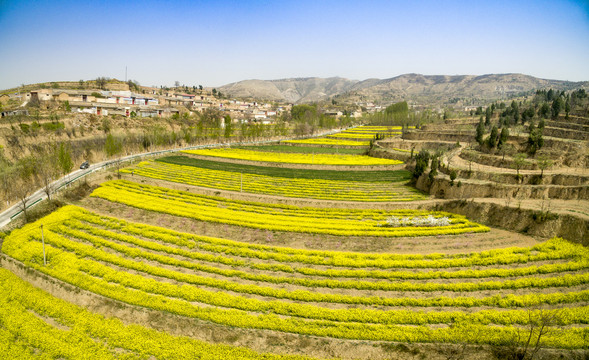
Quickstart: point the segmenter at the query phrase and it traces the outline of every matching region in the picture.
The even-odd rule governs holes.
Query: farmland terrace
[[[589,200],[585,124],[583,119],[574,122],[552,121],[545,124],[552,129],[541,152],[522,163],[516,154],[486,153],[474,145],[474,132],[449,123],[400,131],[390,126],[364,126],[332,136],[266,145],[185,151],[129,164],[88,178],[85,193],[45,216],[2,235],[0,281],[0,322],[1,352],[15,357],[76,358],[90,354],[96,358],[170,358],[309,359],[316,358],[383,359],[412,357],[498,359],[534,349],[545,358],[582,358],[589,348],[589,253],[588,246]],[[415,176],[416,160],[421,150],[438,151],[439,171],[430,177],[431,164],[421,176]],[[526,146],[527,135],[523,131],[508,138],[513,148]],[[553,160],[550,168],[540,169],[536,158],[543,154]],[[472,127],[478,121],[470,119],[459,124]]]

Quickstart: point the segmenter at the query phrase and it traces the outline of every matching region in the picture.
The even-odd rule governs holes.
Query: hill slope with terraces
[[[90,175],[74,197],[61,197],[54,211],[21,227],[15,221],[1,234],[0,279],[3,291],[0,302],[0,354],[25,358],[185,358],[214,357],[232,359],[383,359],[417,357],[432,359],[503,359],[533,352],[542,358],[583,358],[589,350],[587,320],[589,296],[589,233],[586,117],[546,121],[544,146],[522,168],[512,169],[517,153],[526,151],[528,135],[524,127],[507,137],[515,153],[503,155],[474,145],[476,117],[417,126],[358,126],[330,135],[263,144],[191,149],[145,159]],[[414,178],[416,159],[424,148],[440,155],[439,172]],[[538,159],[542,154],[553,160],[553,166],[539,174]]]

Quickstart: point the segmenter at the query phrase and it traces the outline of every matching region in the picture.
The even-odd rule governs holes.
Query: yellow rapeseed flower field
[[[184,153],[204,156],[217,157],[264,162],[287,163],[325,165],[369,166],[390,165],[395,165],[402,164],[402,161],[389,159],[377,158],[361,155],[321,154],[282,153],[274,152],[267,152],[248,150],[233,148],[218,148],[214,149],[207,149],[187,150],[181,151]]]

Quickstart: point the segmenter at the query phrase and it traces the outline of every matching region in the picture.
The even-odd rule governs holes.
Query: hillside
[[[517,74],[459,75],[452,76],[438,75],[407,74],[387,79],[370,79],[358,81],[341,78],[299,78],[276,80],[246,80],[222,86],[220,90],[229,96],[247,98],[254,98],[275,101],[287,101],[295,103],[302,103],[325,100],[329,98],[336,98],[338,102],[352,103],[357,102],[391,103],[396,101],[405,100],[421,103],[450,104],[463,100],[465,104],[480,105],[499,99],[505,99],[540,88],[551,88],[561,90],[569,90],[579,88],[589,88],[589,82],[574,82],[542,79],[527,75]]]
[[[326,78],[320,78],[313,77],[309,78],[296,78],[276,80],[246,80],[225,85],[218,89],[223,93],[234,97],[276,101],[284,101],[296,103],[301,103],[317,101],[339,94],[343,93],[351,89],[358,81],[338,77]]]

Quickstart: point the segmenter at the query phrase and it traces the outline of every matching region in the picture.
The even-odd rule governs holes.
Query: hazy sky
[[[186,85],[216,86],[245,79],[275,79],[293,77],[323,77],[338,76],[351,79],[388,78],[407,73],[455,75],[459,74],[522,73],[543,78],[577,81],[589,81],[589,1],[437,1],[249,1],[0,1],[0,88],[4,89],[22,84],[63,80],[93,79],[99,76],[124,79],[127,65],[129,79],[135,79],[143,85],[172,85],[177,80]]]

